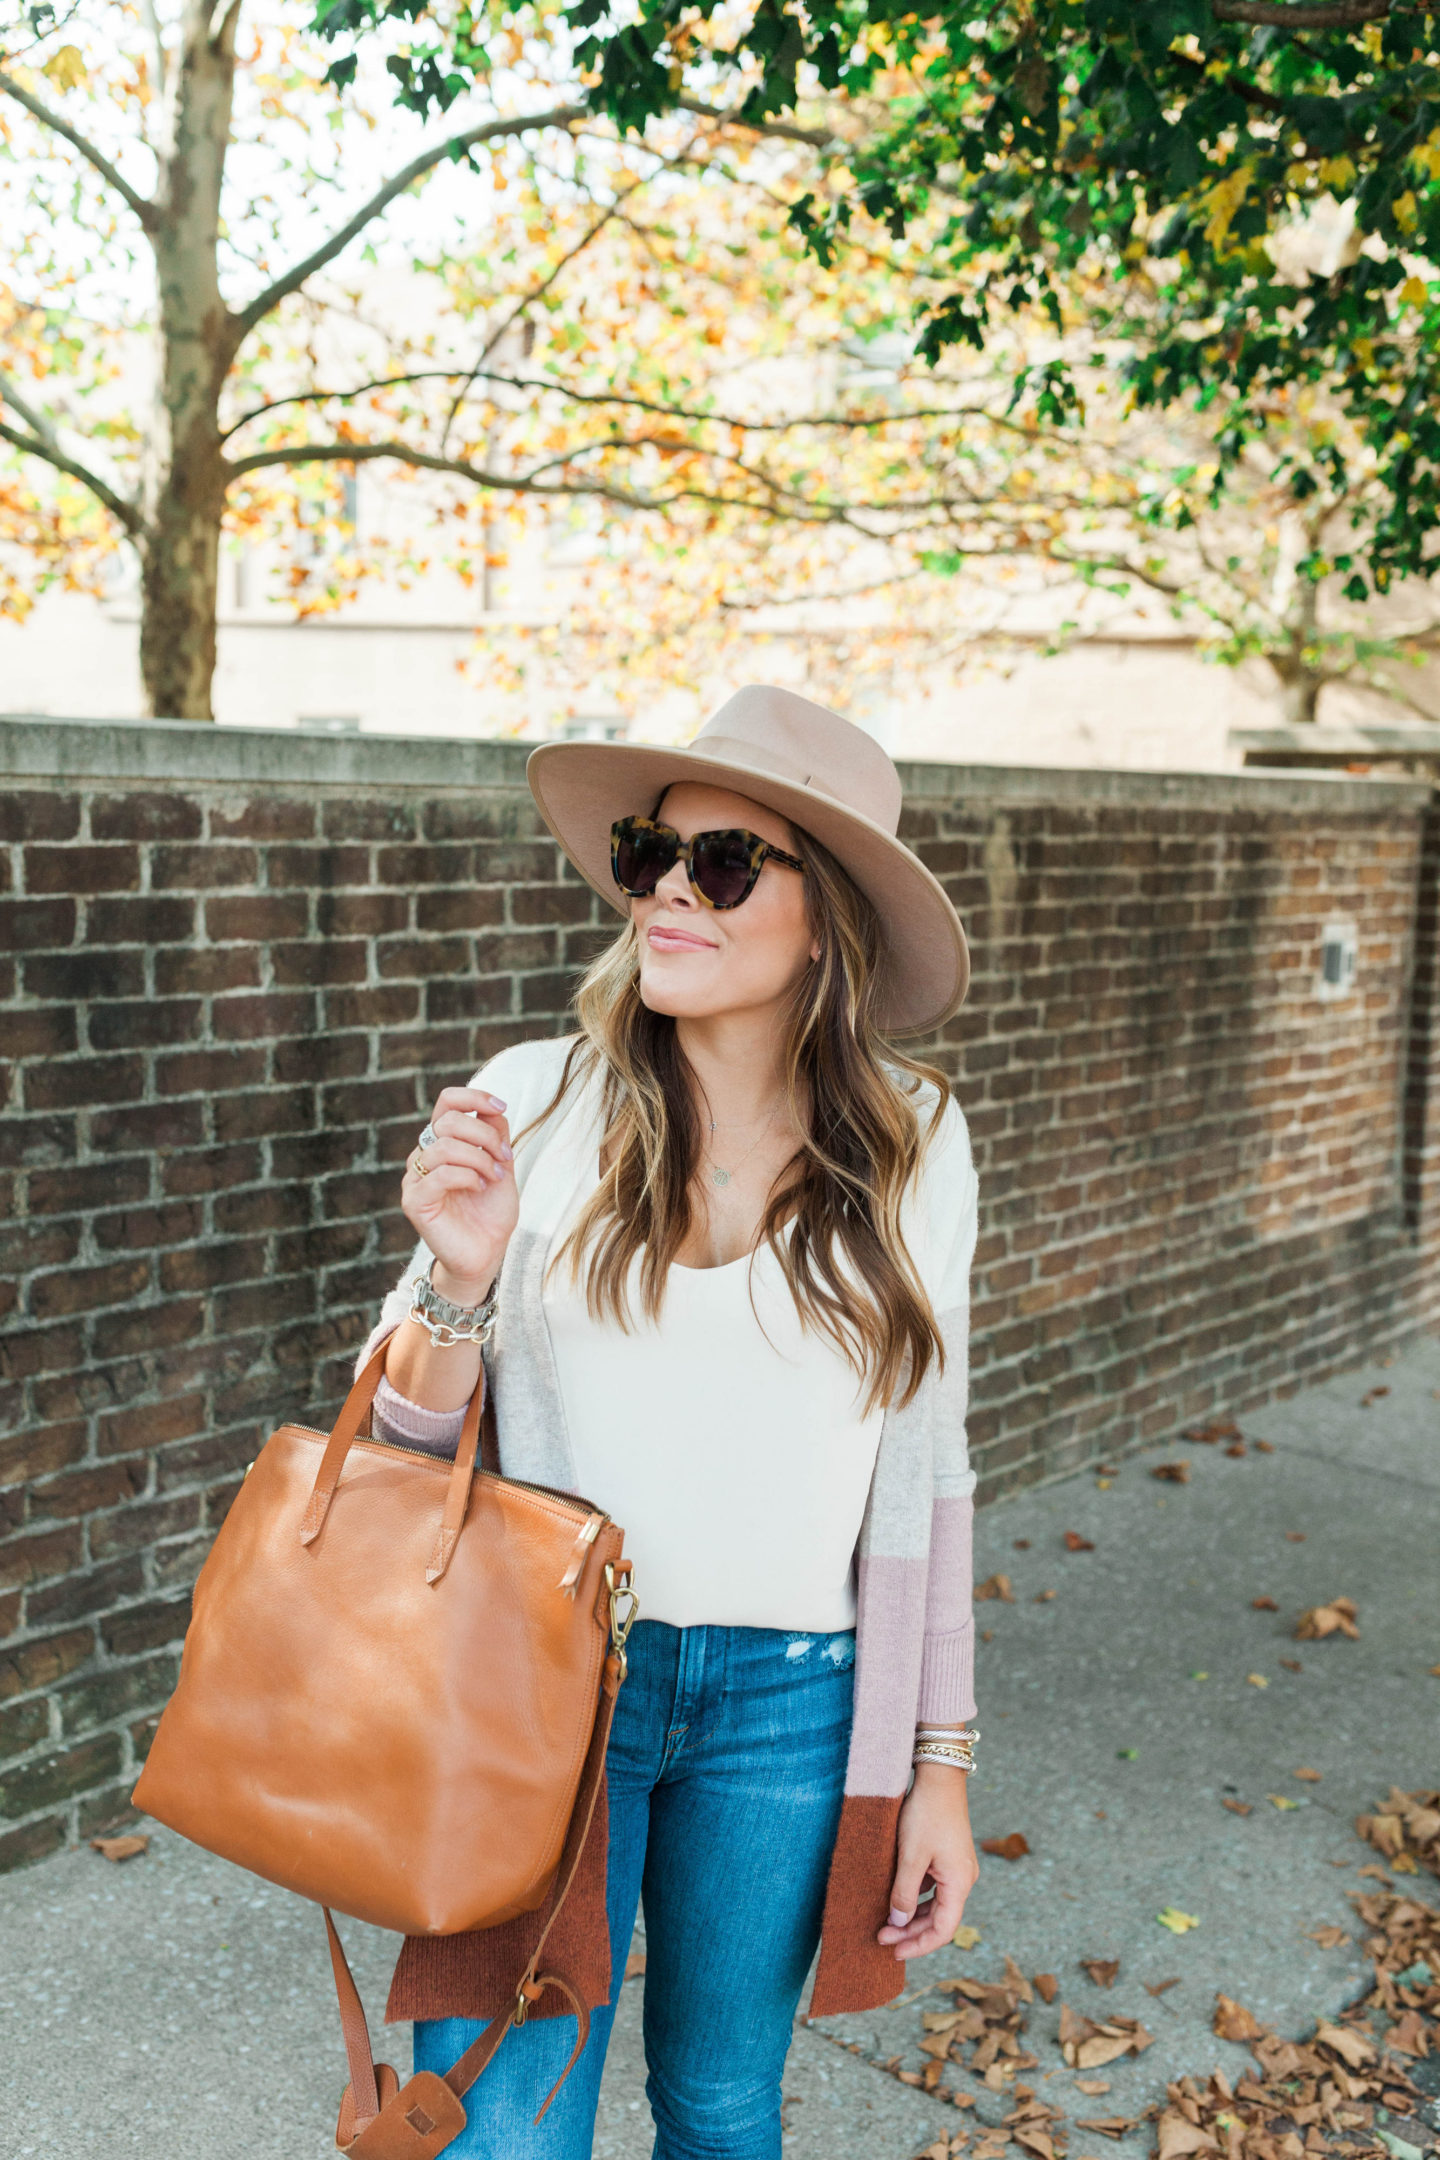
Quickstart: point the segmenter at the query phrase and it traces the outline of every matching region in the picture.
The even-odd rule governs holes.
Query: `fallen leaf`
[[[1377,2059],[1377,2050],[1371,2041],[1351,2026],[1341,2027],[1321,2021],[1316,2027],[1315,2042],[1327,2046],[1353,2068],[1358,2068]]]
[[[1156,1915],[1157,1922],[1177,1935],[1187,1932],[1200,1924],[1198,1916],[1189,1915],[1172,1906],[1168,1906]]]
[[[1120,1968],[1120,1960],[1090,1959],[1082,1958],[1078,1962],[1094,1984],[1107,1988],[1111,1986],[1118,1975]]]
[[[1146,1992],[1155,1997],[1159,1997],[1167,1991],[1180,1983],[1180,1976],[1174,1976],[1152,1984],[1146,1983]]]
[[[1440,1663],[1437,1664],[1428,1669],[1429,1676],[1440,1678]]]
[[[1232,1419],[1222,1419],[1202,1427],[1184,1429],[1181,1434],[1183,1440],[1204,1444],[1215,1444],[1222,1440],[1235,1440],[1241,1437],[1239,1428]]]
[[[1311,1767],[1303,1766],[1298,1768],[1292,1773],[1295,1778],[1307,1782],[1322,1782],[1323,1773]]]
[[[1301,1661],[1288,1658],[1281,1658],[1279,1662],[1283,1668],[1298,1673],[1304,1669]]]
[[[1261,1595],[1252,1599],[1252,1609],[1278,1611],[1278,1603],[1274,1598],[1267,1595]]]
[[[1217,1993],[1216,2006],[1212,2022],[1212,2029],[1217,2037],[1242,2043],[1259,2038],[1265,2029],[1245,2007],[1223,1993]]]
[[[1027,1538],[1013,1540],[1014,1549],[1019,1550],[1027,1550],[1031,1549],[1031,1540]]]
[[[1157,1479],[1184,1484],[1189,1482],[1190,1470],[1188,1461],[1183,1458],[1174,1461],[1154,1466],[1150,1470],[1150,1475]]]
[[[1016,1861],[1021,1857],[1028,1855],[1031,1850],[1023,1834],[1017,1831],[1002,1837],[982,1840],[980,1849],[984,1852],[1011,1861]]]
[[[982,1629],[980,1632],[980,1640],[984,1643],[989,1643],[995,1639],[995,1631],[992,1629]]]
[[[1010,1579],[1004,1573],[995,1573],[974,1587],[973,1596],[975,1601],[996,1599],[1006,1602],[1015,1602]]]
[[[1304,1542],[1307,1534],[1294,1531],[1288,1531],[1284,1534],[1288,1542]]]
[[[961,1924],[952,1938],[953,1945],[962,1949],[970,1949],[982,1942],[982,1935],[979,1929],[968,1924]]]
[[[1094,1543],[1073,1530],[1067,1530],[1064,1534],[1064,1544],[1067,1550],[1074,1552],[1095,1551]]]
[[[1224,1449],[1225,1456],[1232,1458],[1244,1458],[1248,1452],[1246,1442],[1238,1441]]]
[[[1191,2122],[1176,2109],[1167,2108],[1161,2115],[1157,2127],[1157,2160],[1182,2160],[1182,2156],[1200,2152],[1218,2150],[1218,2140],[1202,2126]]]
[[[1241,1816],[1247,1816],[1253,1809],[1253,1804],[1244,1802],[1234,1798],[1224,1797],[1222,1801],[1222,1806],[1234,1813]]]
[[[1054,1589],[1048,1589],[1036,1595],[1032,1602],[1046,1602],[1054,1600],[1057,1594]]]
[[[148,1834],[126,1834],[112,1837],[98,1836],[92,1837],[89,1844],[111,1862],[118,1863],[146,1853],[151,1839]]]
[[[1139,1750],[1134,1748],[1123,1748],[1117,1751],[1117,1759],[1132,1760],[1138,1759]]]
[[[1247,1683],[1261,1689],[1268,1687],[1270,1681],[1265,1676],[1255,1673],[1246,1675]]]
[[[1059,1983],[1057,1977],[1049,1972],[1033,1975],[1033,1984],[1036,1991],[1047,2005],[1053,2002],[1058,1992]]]
[[[1077,2089],[1088,2096],[1097,2096],[1112,2090],[1110,2081],[1103,2079],[1092,2079],[1078,2078],[1076,2082]]]
[[[1389,1385],[1377,1385],[1369,1389],[1361,1399],[1360,1408],[1368,1408],[1376,1401],[1387,1397],[1390,1392]]]
[[[1106,2118],[1078,2119],[1075,2127],[1097,2132],[1107,2137],[1118,2139],[1128,2134],[1136,2125],[1135,2119],[1114,2116]]]
[[[626,1981],[644,1974],[646,1969],[646,1951],[632,1949],[627,1958],[624,1976]]]
[[[1251,1443],[1257,1451],[1268,1453],[1275,1452],[1274,1445],[1262,1439],[1256,1439]]]
[[[1322,1639],[1338,1632],[1351,1639],[1358,1639],[1360,1634],[1357,1623],[1358,1609],[1354,1601],[1345,1596],[1308,1609],[1303,1613],[1295,1631],[1296,1638],[1302,1640]]]
[[[1301,1803],[1287,1796],[1271,1793],[1266,1796],[1277,1810],[1286,1811],[1298,1809]]]
[[[1332,1924],[1325,1924],[1310,1932],[1307,1938],[1326,1948],[1336,1948],[1348,1943],[1350,1938],[1345,1929]]]

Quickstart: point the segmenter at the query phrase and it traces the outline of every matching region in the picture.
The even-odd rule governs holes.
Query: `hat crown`
[[[891,759],[870,734],[832,711],[781,687],[758,685],[737,690],[711,717],[690,744],[692,750],[819,790],[894,835],[898,828],[902,799],[901,779]]]

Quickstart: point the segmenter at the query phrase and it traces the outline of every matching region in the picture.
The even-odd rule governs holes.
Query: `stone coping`
[[[512,740],[266,729],[179,721],[95,720],[0,714],[0,777],[16,779],[151,781],[157,784],[302,784],[323,788],[378,786],[438,791],[524,787],[524,767],[532,744]],[[1026,803],[1121,804],[1269,811],[1336,810],[1338,797],[1359,812],[1382,806],[1423,806],[1435,791],[1425,780],[1253,767],[1234,773],[1034,767],[900,760],[906,798]]]

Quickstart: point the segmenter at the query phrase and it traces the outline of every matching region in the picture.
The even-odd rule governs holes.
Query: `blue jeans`
[[[575,2044],[573,2015],[533,2021],[508,2035],[488,2068],[465,2096],[468,2126],[447,2150],[447,2160],[589,2160],[603,2065],[639,1902],[643,1895],[647,1958],[643,2012],[648,2096],[657,2127],[654,2160],[779,2160],[781,2078],[800,1992],[818,1941],[828,1866],[840,1810],[852,1711],[854,1634],[804,1636],[771,1629],[639,1622],[629,1636],[629,1676],[620,1691],[608,1754],[608,1912],[612,1965],[611,2001],[593,2014],[588,2045],[541,2124],[532,2120]],[[414,2066],[443,2073],[484,2028],[481,2022],[454,2018],[414,2023]]]

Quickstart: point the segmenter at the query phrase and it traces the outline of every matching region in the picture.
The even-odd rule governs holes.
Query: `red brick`
[[[15,1059],[61,1055],[74,1050],[77,1045],[76,1015],[72,1007],[17,1009],[7,1012],[3,1020],[3,1040],[6,1053]]]
[[[193,1050],[156,1059],[155,1068],[155,1092],[168,1099],[189,1094],[220,1096],[236,1088],[253,1087],[264,1080],[267,1057],[262,1048],[219,1050]]]
[[[139,887],[139,850],[132,846],[72,846],[54,847],[31,845],[25,849],[24,870],[26,890],[33,894],[82,894],[133,891]]]
[[[406,801],[355,796],[348,799],[333,799],[323,803],[322,828],[328,840],[391,840],[410,837],[416,829],[414,808]]]
[[[83,1556],[80,1528],[77,1524],[62,1527],[23,1532],[0,1543],[0,1588],[26,1587],[69,1573],[81,1564]]]
[[[48,788],[15,788],[0,792],[0,842],[13,843],[35,839],[66,840],[78,833],[80,820],[80,802],[78,796],[60,794]]]
[[[150,1279],[149,1258],[137,1258],[98,1267],[74,1268],[34,1278],[29,1287],[29,1309],[37,1319],[50,1319],[119,1304],[142,1294]]]
[[[138,1046],[169,1045],[194,1039],[200,1032],[204,1012],[199,1000],[157,999],[121,1004],[103,1004],[92,1006],[87,1024],[92,1050]]]
[[[455,889],[444,889],[419,892],[415,901],[416,926],[421,932],[442,933],[488,928],[503,922],[505,894],[501,887],[482,887],[468,884]]]
[[[144,1091],[145,1067],[141,1057],[87,1057],[68,1060],[50,1060],[29,1069],[25,1076],[26,1109],[43,1110],[133,1100]]]
[[[106,1358],[142,1354],[153,1349],[190,1340],[203,1330],[205,1315],[201,1300],[170,1298],[158,1304],[104,1316],[94,1323],[93,1343],[96,1356]]]
[[[315,830],[316,807],[313,802],[298,798],[256,797],[236,804],[227,801],[212,807],[210,814],[210,833],[216,839],[246,839],[262,841],[303,839]]]
[[[315,1026],[316,1006],[313,993],[302,991],[216,999],[213,1009],[213,1030],[220,1040],[251,1041],[307,1033]]]
[[[182,994],[212,995],[255,988],[261,980],[260,957],[256,950],[245,948],[206,949],[180,951],[157,951],[155,958],[155,986],[159,995]]]
[[[207,891],[225,887],[255,886],[259,872],[259,857],[253,847],[209,844],[195,846],[161,845],[152,850],[152,886],[156,891],[173,890]]]
[[[188,1493],[135,1503],[89,1518],[89,1541],[92,1555],[98,1559],[145,1550],[160,1541],[193,1530],[200,1521],[200,1494]]]
[[[86,1426],[83,1420],[50,1426],[33,1427],[0,1439],[0,1486],[20,1485],[79,1461],[86,1451]]]
[[[92,1114],[90,1125],[91,1144],[98,1152],[144,1147],[165,1151],[196,1146],[204,1139],[203,1110],[201,1104],[182,1101],[132,1105],[123,1109],[110,1109]]]
[[[23,979],[26,997],[70,1002],[137,996],[145,991],[143,956],[137,952],[93,951],[69,954],[53,952],[27,957],[23,963]]]
[[[144,1492],[148,1481],[149,1465],[145,1458],[133,1457],[77,1469],[31,1486],[30,1503],[32,1522],[48,1518],[75,1518],[97,1509],[111,1508]]]
[[[71,898],[39,899],[0,900],[0,945],[14,953],[25,951],[50,951],[73,943],[77,919],[76,903]]]
[[[90,833],[97,840],[199,839],[203,827],[199,803],[176,792],[131,792],[93,799],[90,808]]]
[[[206,1421],[205,1399],[194,1393],[150,1404],[139,1404],[99,1419],[98,1452],[105,1456],[137,1449],[156,1449],[176,1440],[186,1438],[203,1429]]]
[[[299,887],[315,891],[321,903],[329,899],[338,887],[365,887],[370,881],[370,854],[366,847],[317,846],[313,847],[275,847],[269,851],[267,859],[268,882],[274,888]]]
[[[207,899],[204,908],[206,933],[211,942],[267,942],[304,936],[308,926],[308,896],[303,893],[265,893]]]

